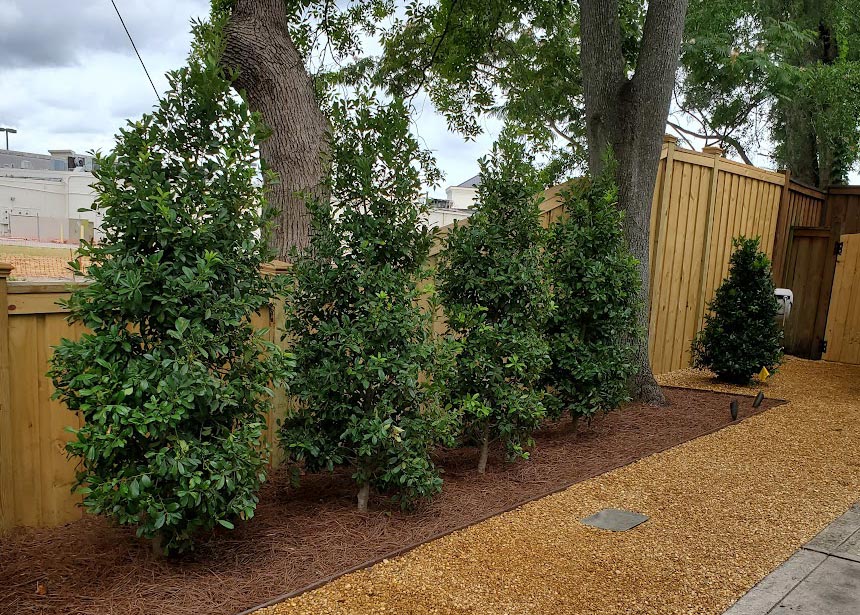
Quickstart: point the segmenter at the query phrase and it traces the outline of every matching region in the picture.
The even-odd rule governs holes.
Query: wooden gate
[[[826,331],[827,349],[822,358],[829,361],[860,364],[860,234],[841,235],[839,248],[842,252],[838,255]]]
[[[830,229],[817,227],[793,227],[790,232],[788,251],[783,280],[784,286],[794,292],[794,303],[790,317],[786,320],[784,345],[786,353],[810,359],[818,359],[821,355],[821,344],[824,334],[828,295],[830,287],[826,280],[832,269],[834,255]]]

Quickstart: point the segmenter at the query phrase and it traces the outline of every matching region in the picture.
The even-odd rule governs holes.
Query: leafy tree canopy
[[[393,91],[406,96],[425,87],[434,104],[446,117],[451,128],[471,139],[481,132],[480,119],[484,114],[502,117],[513,133],[523,136],[534,150],[548,155],[551,161],[547,169],[546,183],[553,182],[574,169],[584,169],[587,159],[580,53],[579,5],[574,1],[504,2],[496,0],[440,0],[436,2],[410,2],[403,16],[384,39],[385,52],[377,78]],[[629,71],[635,68],[645,17],[646,3],[634,0],[621,0],[618,11],[622,37],[622,52]]]
[[[761,140],[774,140],[773,158],[801,180],[824,187],[846,181],[849,170],[858,160],[860,137],[860,3],[855,0],[824,0],[815,3],[796,0],[691,0],[683,50],[683,78],[679,83],[677,102],[682,120],[681,133],[723,143],[747,158],[746,148],[755,148]]]

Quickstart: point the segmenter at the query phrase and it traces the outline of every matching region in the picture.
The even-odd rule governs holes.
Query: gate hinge
[[[844,242],[840,241],[836,243],[834,249],[834,255],[838,257],[842,255],[843,253]]]
[[[819,350],[821,354],[827,353],[827,349],[828,345],[827,340],[821,340],[819,346]]]

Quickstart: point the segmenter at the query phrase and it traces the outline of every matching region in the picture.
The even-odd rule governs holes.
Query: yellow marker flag
[[[763,382],[766,381],[770,374],[766,367],[762,367],[762,368],[758,375],[759,380]]]

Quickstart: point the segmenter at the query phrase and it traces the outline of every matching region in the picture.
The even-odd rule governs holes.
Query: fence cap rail
[[[21,280],[9,280],[7,283],[8,293],[15,294],[67,293],[81,287],[90,285],[92,281],[86,278],[80,278],[73,280],[57,280],[32,278]],[[288,272],[293,265],[284,261],[275,260],[262,265],[260,269],[264,275],[276,275]],[[0,262],[0,278],[8,278],[14,267],[10,264]]]
[[[264,275],[274,275],[286,273],[292,266],[290,263],[279,260],[275,260],[262,264],[260,270]]]
[[[24,280],[19,281],[9,281],[7,284],[8,294],[18,294],[65,293],[70,292],[76,288],[90,285],[92,281],[86,280],[73,281],[69,280],[48,280],[44,281]]]
[[[812,198],[822,201],[826,199],[827,193],[815,187],[799,181],[791,177],[790,182],[790,186],[791,190],[804,194]]]
[[[843,185],[835,186],[835,185],[828,188],[828,194],[847,195],[860,195],[860,185]]]

